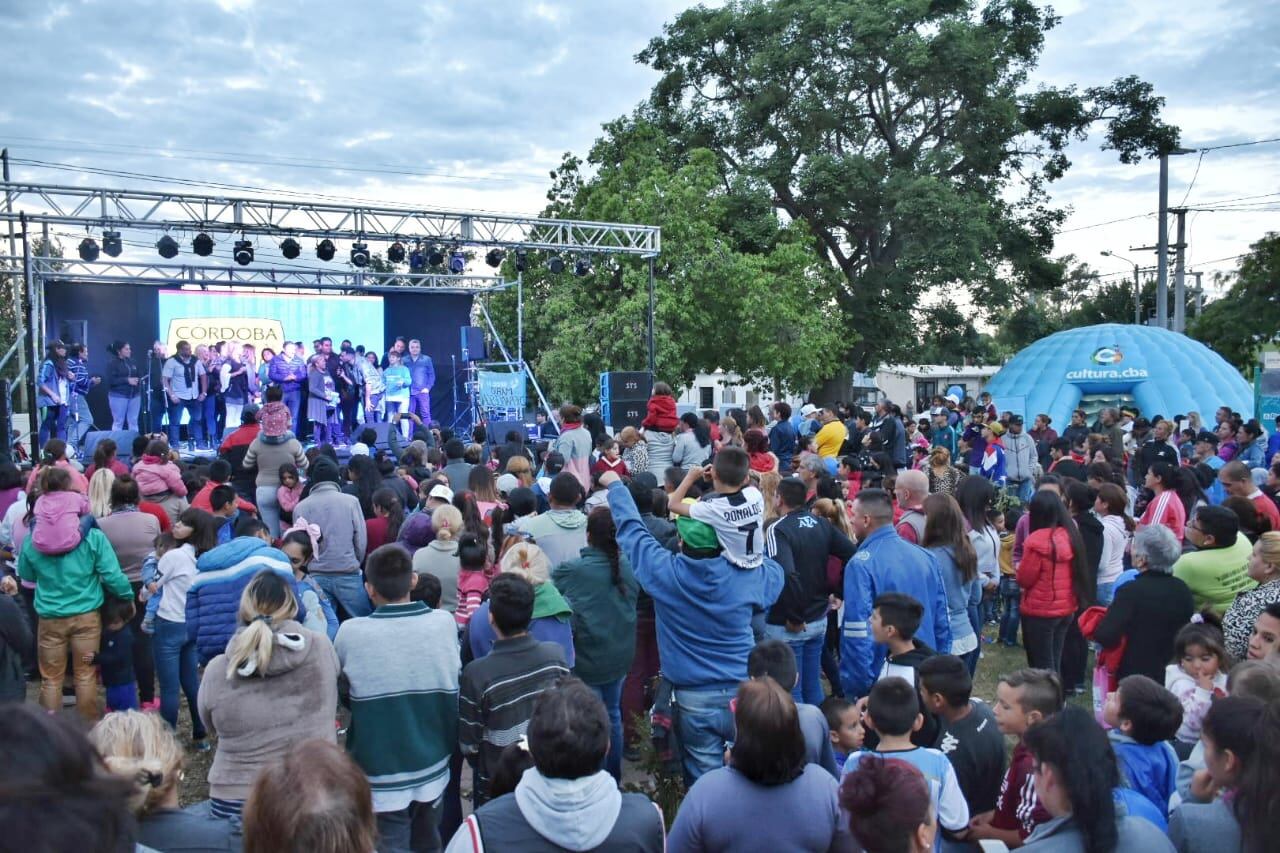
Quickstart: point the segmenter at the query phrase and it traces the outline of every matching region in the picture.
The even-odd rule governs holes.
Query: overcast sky
[[[550,170],[566,150],[584,154],[605,122],[627,112],[646,95],[656,76],[632,58],[687,2],[622,0],[360,3],[289,0],[61,0],[0,0],[0,140],[15,158],[419,205],[537,213],[543,205]],[[1050,34],[1036,83],[1094,85],[1134,72],[1167,97],[1166,118],[1182,127],[1184,146],[1196,148],[1280,137],[1280,17],[1269,0],[1068,0],[1055,5],[1063,23]],[[1188,206],[1249,197],[1235,212],[1196,213],[1190,219],[1190,268],[1224,270],[1267,230],[1280,230],[1280,143],[1226,149],[1172,159],[1170,204],[1180,203],[1198,167]],[[1073,210],[1058,244],[1108,274],[1125,270],[1125,264],[1098,255],[1103,248],[1147,264],[1155,255],[1127,250],[1156,241],[1157,166],[1153,161],[1126,167],[1091,141],[1073,149],[1074,169],[1053,190],[1055,199]],[[16,179],[112,186],[164,186],[136,179],[60,171],[16,163]]]

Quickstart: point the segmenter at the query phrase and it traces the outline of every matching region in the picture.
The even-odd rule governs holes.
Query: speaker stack
[[[602,418],[615,434],[627,426],[639,427],[645,415],[647,402],[651,394],[653,382],[652,374],[646,371],[629,372],[606,372],[600,374],[600,401]]]

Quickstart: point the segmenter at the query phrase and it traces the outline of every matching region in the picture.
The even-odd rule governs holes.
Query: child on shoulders
[[[34,525],[31,531],[32,546],[41,553],[52,556],[69,553],[79,546],[84,536],[82,518],[91,520],[89,503],[84,494],[74,490],[71,478],[66,470],[51,466],[41,473],[39,487],[41,492],[35,503],[34,512]]]
[[[713,464],[702,468],[692,467],[669,498],[670,509],[675,515],[689,517],[707,524],[714,529],[728,561],[739,568],[752,569],[762,565],[764,557],[763,525],[764,511],[763,496],[759,489],[749,483],[750,460],[746,451],[738,447],[726,447],[716,454]],[[697,480],[709,479],[714,489],[689,505],[682,501]]]

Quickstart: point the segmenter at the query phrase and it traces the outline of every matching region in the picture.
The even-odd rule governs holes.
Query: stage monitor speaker
[[[12,448],[14,443],[12,417],[9,405],[10,397],[9,393],[10,387],[9,381],[0,379],[0,440],[0,464],[8,464],[12,462]]]
[[[622,372],[616,371],[601,373],[601,402],[647,401],[651,395],[653,382],[651,374],[645,371]]]
[[[461,358],[463,362],[484,360],[488,358],[486,342],[483,329],[477,326],[461,326],[460,331]]]
[[[373,429],[377,436],[374,449],[389,450],[388,432],[392,427],[391,422],[381,421],[379,422],[366,422],[357,430],[356,435],[357,435],[366,428]],[[402,447],[407,445],[407,441],[401,440]]]
[[[624,401],[611,403],[606,421],[614,435],[627,426],[639,428],[646,413],[646,401]]]
[[[499,446],[506,442],[507,433],[513,431],[518,433],[522,436],[527,436],[527,429],[523,421],[494,421],[487,424],[487,441],[490,446]]]
[[[127,464],[132,463],[132,445],[139,432],[135,430],[95,430],[87,433],[83,440],[82,459],[86,461],[86,465],[91,462],[97,446],[103,439],[112,439],[117,445],[117,459]]]

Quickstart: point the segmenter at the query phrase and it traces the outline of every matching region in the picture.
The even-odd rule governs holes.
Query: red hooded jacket
[[[655,395],[650,398],[647,405],[647,415],[641,423],[642,427],[670,433],[675,430],[678,422],[676,411],[676,402],[673,396],[661,395]]]
[[[1020,612],[1026,616],[1053,618],[1076,614],[1077,601],[1072,582],[1072,559],[1074,555],[1069,534],[1065,528],[1041,528],[1031,532],[1024,544],[1022,557],[1017,569],[1016,579],[1023,592]]]

